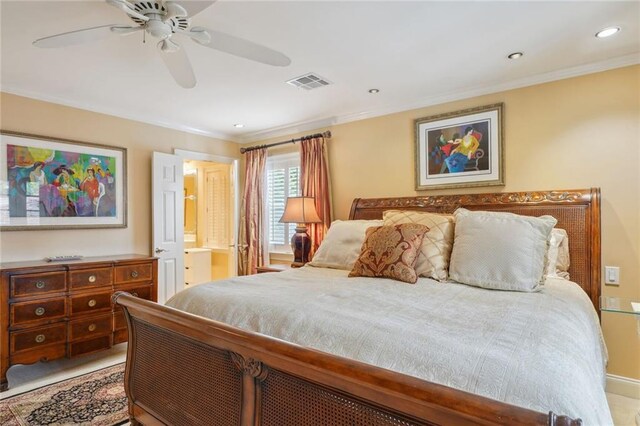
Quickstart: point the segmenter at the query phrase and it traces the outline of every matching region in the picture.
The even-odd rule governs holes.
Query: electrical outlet
[[[605,284],[610,285],[619,285],[620,283],[620,269],[619,267],[611,266],[605,266]]]

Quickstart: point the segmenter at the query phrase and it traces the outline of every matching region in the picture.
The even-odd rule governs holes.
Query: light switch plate
[[[610,285],[619,285],[620,283],[620,269],[619,267],[611,266],[605,266],[605,284]]]

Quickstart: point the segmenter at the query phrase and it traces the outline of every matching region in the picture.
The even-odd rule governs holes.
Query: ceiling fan
[[[269,48],[238,37],[199,26],[191,27],[191,18],[214,3],[216,1],[188,1],[179,3],[165,0],[140,1],[120,0],[105,0],[108,4],[119,9],[128,15],[135,25],[125,26],[114,24],[95,27],[68,32],[38,39],[33,42],[35,46],[43,48],[58,48],[104,39],[112,34],[126,35],[141,31],[159,40],[157,47],[167,68],[177,83],[184,88],[193,88],[196,84],[196,79],[190,62],[183,48],[173,38],[174,34],[185,35],[200,45],[258,62],[274,66],[288,66],[292,61],[284,54]]]

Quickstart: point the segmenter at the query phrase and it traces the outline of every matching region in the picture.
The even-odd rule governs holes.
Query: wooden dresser
[[[121,308],[112,306],[111,296],[116,291],[126,291],[140,298],[157,301],[157,260],[153,257],[138,255],[121,255],[105,257],[91,257],[62,263],[58,262],[32,261],[0,264],[0,368],[0,391],[8,389],[6,374],[10,366],[17,364],[28,364],[65,357],[70,358],[110,348],[115,344],[127,341],[127,327]]]

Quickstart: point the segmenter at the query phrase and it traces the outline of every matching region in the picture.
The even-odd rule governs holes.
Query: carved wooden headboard
[[[391,209],[425,211],[440,213],[451,213],[459,207],[475,210],[505,211],[532,216],[551,215],[559,221],[556,227],[565,229],[569,237],[570,263],[569,272],[572,280],[580,285],[589,296],[598,312],[601,287],[601,253],[600,188],[591,189],[524,192],[512,192],[454,195],[423,196],[395,198],[354,199],[349,219],[381,219],[384,211]]]

